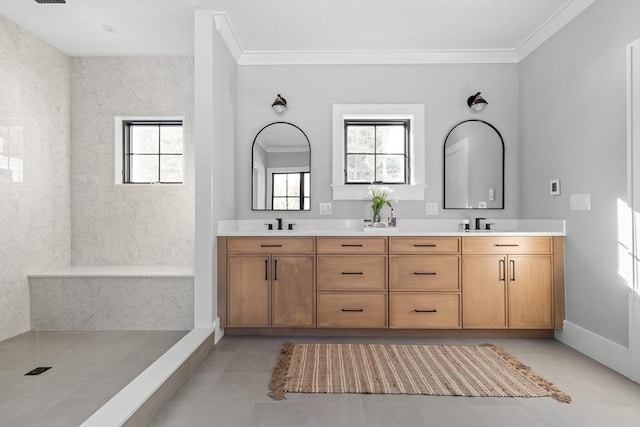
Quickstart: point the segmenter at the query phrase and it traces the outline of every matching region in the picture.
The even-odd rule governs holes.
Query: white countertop
[[[486,222],[494,224],[491,231],[464,231],[461,224],[466,220],[399,220],[396,228],[364,228],[364,220],[284,220],[283,224],[286,229],[289,223],[294,223],[294,230],[271,230],[266,229],[265,223],[273,223],[275,228],[275,221],[261,220],[231,220],[218,222],[218,236],[267,236],[276,237],[301,236],[456,236],[566,236],[565,220],[490,220]]]

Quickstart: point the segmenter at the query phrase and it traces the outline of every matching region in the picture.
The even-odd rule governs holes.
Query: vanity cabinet
[[[548,237],[466,237],[462,239],[462,284],[463,328],[468,329],[554,329],[554,250],[553,239]]]
[[[551,336],[554,329],[562,329],[564,317],[564,237],[478,235],[462,236],[357,236],[219,237],[218,242],[218,310],[223,328],[229,328],[229,334],[313,334],[314,329],[340,329],[344,331],[323,331],[318,333],[365,335],[373,333],[391,336],[402,334],[417,335],[440,334],[483,336],[487,331],[504,336]]]
[[[227,247],[227,304],[226,309],[227,319],[226,326],[233,327],[315,327],[315,238],[238,238],[228,238]]]
[[[317,237],[317,327],[322,328],[386,328],[388,324],[387,317],[387,237]]]
[[[389,306],[390,328],[405,329],[456,329],[461,327],[460,312],[460,238],[455,237],[432,238],[428,237],[389,237]]]

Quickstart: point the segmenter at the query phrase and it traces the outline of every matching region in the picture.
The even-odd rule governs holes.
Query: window
[[[423,104],[333,104],[332,196],[334,200],[367,200],[367,187],[372,183],[389,184],[394,191],[393,196],[400,200],[424,200],[426,184],[425,179],[425,116]]]
[[[310,172],[282,173],[274,172],[272,175],[272,187],[273,189],[272,204],[274,210],[310,210]]]
[[[345,184],[379,183],[384,184],[408,184],[408,170],[410,122],[407,118],[403,120],[344,120],[345,134]]]
[[[161,120],[121,119],[122,145],[121,175],[123,184],[179,184],[183,182],[183,131],[182,120]]]

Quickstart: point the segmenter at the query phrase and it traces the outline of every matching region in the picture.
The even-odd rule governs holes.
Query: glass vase
[[[373,223],[381,222],[381,212],[380,214],[381,209],[379,208],[372,208],[373,210],[373,219],[372,217]]]

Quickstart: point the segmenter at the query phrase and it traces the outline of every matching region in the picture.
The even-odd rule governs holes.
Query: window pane
[[[376,136],[376,149],[377,153],[382,153],[405,154],[405,133],[404,126],[400,125],[396,125],[394,126],[378,126]]]
[[[404,162],[406,157],[398,155],[380,155],[376,157],[376,180],[379,181],[391,183],[405,183],[405,164]]]
[[[374,155],[347,155],[347,182],[374,182]]]
[[[309,197],[310,195],[310,173],[304,173],[304,195],[305,197]]]
[[[297,198],[288,198],[287,201],[287,209],[290,210],[300,210],[300,200]]]
[[[286,210],[287,208],[287,199],[285,198],[274,198],[273,201],[273,209],[278,210]]]
[[[286,182],[286,174],[273,174],[273,193],[274,197],[279,197],[286,196],[286,189],[287,191]]]
[[[130,171],[131,177],[130,181],[135,183],[152,182],[158,182],[159,180],[158,174],[159,158],[158,156],[150,155],[131,155],[131,169]]]
[[[375,146],[374,144],[375,126],[363,126],[347,125],[347,153],[374,153]]]
[[[288,190],[287,195],[289,196],[293,196],[295,197],[300,195],[300,174],[296,173],[292,173],[294,174],[288,174]]]
[[[160,153],[183,154],[183,130],[182,126],[162,126],[160,130]]]
[[[310,198],[306,197],[303,200],[303,210],[310,210]]]
[[[164,155],[160,157],[160,180],[163,182],[182,182],[183,178],[183,155]]]
[[[137,154],[144,153],[158,153],[159,126],[139,125],[132,125],[130,128],[130,147],[131,153]]]

